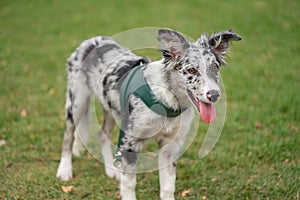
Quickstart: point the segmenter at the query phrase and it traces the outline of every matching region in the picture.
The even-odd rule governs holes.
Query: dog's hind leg
[[[71,150],[74,138],[73,135],[73,133],[75,129],[74,123],[70,122],[72,121],[67,120],[66,124],[67,124],[66,130],[64,134],[62,151],[61,155],[61,159],[57,171],[56,177],[62,179],[60,180],[66,181],[70,180],[72,177],[72,154]]]
[[[72,109],[72,98],[73,94],[69,89],[67,93],[66,108],[66,128],[63,139],[61,158],[57,172],[56,177],[62,179],[60,180],[66,181],[70,180],[72,177],[72,147],[74,139],[74,133],[75,127],[73,114]]]
[[[64,134],[62,149],[61,158],[57,172],[56,176],[62,180],[67,181],[72,178],[72,148],[74,141],[74,137],[75,129],[77,129],[77,125],[86,121],[85,115],[87,115],[89,106],[89,102],[90,94],[88,86],[84,83],[85,78],[84,74],[80,74],[77,76],[77,80],[73,87],[68,86],[66,105],[66,130]],[[80,131],[85,131],[79,134],[84,134],[89,130],[84,130],[80,129]],[[77,90],[71,90],[75,88]],[[83,121],[80,121],[82,117]],[[81,127],[86,127],[85,125]]]
[[[102,154],[105,167],[105,171],[106,175],[112,178],[120,179],[119,178],[119,171],[114,167],[113,162],[113,156],[111,146],[111,136],[115,123],[114,119],[111,113],[104,110],[104,118],[103,127],[99,134],[101,145],[101,152]]]
[[[76,128],[74,134],[74,140],[72,150],[73,155],[78,156],[80,156],[81,152],[84,151],[84,146],[87,146],[87,144],[89,136],[90,120],[89,105],[83,105],[85,106],[85,110],[82,112],[79,120],[77,124],[76,123]]]

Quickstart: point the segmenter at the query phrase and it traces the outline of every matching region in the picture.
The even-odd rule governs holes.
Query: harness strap
[[[121,161],[122,157],[121,148],[122,140],[125,135],[124,128],[124,124],[126,116],[128,105],[128,99],[131,94],[133,94],[140,98],[146,106],[154,112],[160,115],[168,117],[177,117],[188,108],[186,108],[175,110],[164,104],[156,98],[146,80],[145,79],[143,72],[141,68],[143,67],[145,63],[141,61],[139,66],[137,66],[130,70],[124,79],[120,87],[120,94],[121,116],[121,125],[118,142],[118,147],[117,151],[115,155],[114,165],[119,168],[122,164]]]

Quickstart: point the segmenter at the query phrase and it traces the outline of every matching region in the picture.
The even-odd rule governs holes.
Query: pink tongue
[[[198,109],[200,109],[200,114],[202,119],[205,123],[209,123],[213,122],[216,118],[216,110],[213,104],[203,103],[205,102],[199,101],[198,102],[198,107],[199,105]]]

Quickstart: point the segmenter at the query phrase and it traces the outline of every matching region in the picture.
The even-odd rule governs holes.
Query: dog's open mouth
[[[195,96],[193,94],[190,90],[187,90],[187,93],[190,100],[194,105],[197,109],[198,113],[199,113],[203,121],[203,122],[208,123],[212,123],[216,118],[216,110],[213,104],[207,103],[204,102],[199,99]]]

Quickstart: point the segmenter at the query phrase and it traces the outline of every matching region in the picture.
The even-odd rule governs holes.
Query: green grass
[[[300,66],[300,45],[299,41],[300,29],[300,2],[295,0],[241,1],[237,0],[221,1],[175,1],[109,1],[67,1],[52,0],[29,1],[21,0],[15,1],[1,0],[0,8],[0,140],[6,140],[6,145],[0,147],[0,199],[117,199],[119,195],[118,190],[118,182],[105,177],[102,163],[89,158],[86,153],[83,157],[74,159],[74,179],[66,183],[60,182],[55,176],[61,149],[61,142],[64,129],[64,111],[66,72],[64,65],[67,57],[82,40],[97,35],[112,35],[135,27],[167,27],[175,29],[193,38],[198,37],[201,32],[212,32],[231,28],[244,37],[243,42],[234,42],[228,62],[230,66],[223,69],[222,74],[226,89],[227,99],[227,118],[223,132],[213,152],[203,159],[198,159],[198,153],[204,134],[199,132],[197,138],[178,162],[176,193],[178,199],[300,199],[300,139],[299,134],[300,112]],[[138,174],[137,195],[139,199],[158,199],[158,172]],[[74,185],[72,192],[63,194],[61,185]],[[181,193],[191,187],[191,191],[185,198],[181,197]]]

